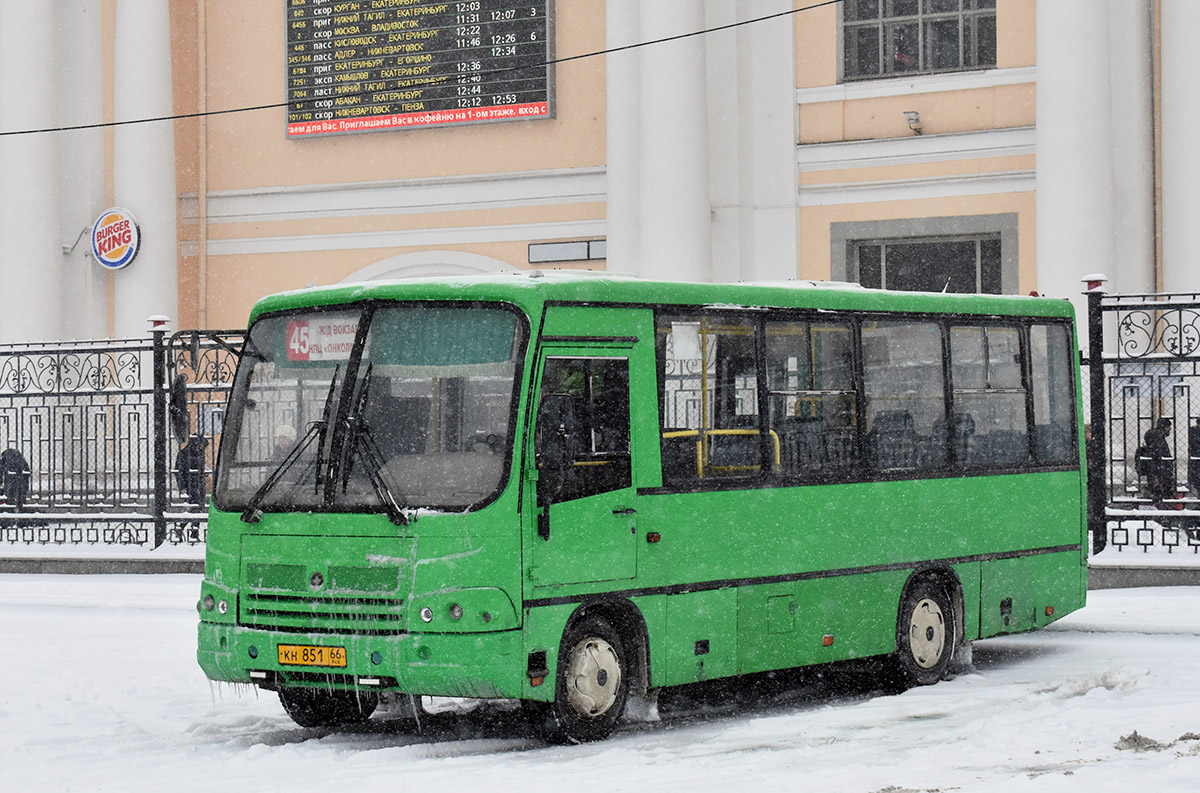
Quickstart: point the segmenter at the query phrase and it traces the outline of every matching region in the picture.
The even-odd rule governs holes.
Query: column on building
[[[115,274],[114,326],[117,336],[144,336],[149,315],[163,315],[178,319],[177,252],[177,222],[174,145],[174,124],[171,120],[119,126],[114,130],[114,201],[131,212],[138,221],[143,247],[135,260]],[[173,112],[171,73],[170,4],[155,0],[117,0],[114,57],[114,117],[120,121],[170,116]]]
[[[692,36],[639,48],[634,62],[628,58],[629,51],[609,55],[609,79],[617,78],[609,90],[609,228],[610,242],[608,266],[617,271],[633,271],[648,279],[711,281],[711,207],[709,197],[707,113],[704,36]],[[704,30],[704,0],[679,0],[669,3],[616,4],[608,12],[610,47],[629,44],[636,12],[636,42],[646,42]],[[637,92],[628,96],[613,96],[622,91]]]
[[[712,29],[778,14],[784,15],[711,34],[706,42],[713,230],[713,278],[718,281],[795,279],[797,272],[797,246],[794,17],[786,13],[793,7],[790,0],[727,3],[722,0],[709,0],[707,21]]]
[[[607,127],[607,266],[609,270],[637,274],[641,273],[640,248],[641,173],[640,162],[640,48],[625,49],[640,42],[640,0],[607,0],[606,5],[607,49],[616,50],[607,56],[606,85]]]
[[[1193,50],[1196,45],[1189,35],[1200,23],[1200,4],[1192,0],[1161,0],[1161,101],[1162,123],[1161,135],[1162,191],[1162,290],[1170,292],[1200,292],[1200,151],[1196,138],[1200,128],[1200,101],[1195,86]]]
[[[106,205],[106,162],[105,129],[95,128],[58,132],[58,153],[63,247],[65,252],[63,288],[63,332],[65,338],[102,338],[109,334],[109,313],[108,274],[96,261],[91,251],[90,234],[93,223]],[[101,23],[101,0],[61,0],[52,4],[57,10],[59,47],[54,60],[58,81],[58,119],[63,126],[92,125],[104,118],[104,90],[103,29]]]
[[[1114,181],[1112,159],[1113,142],[1109,70],[1109,3],[1092,0],[1037,0],[1037,18],[1036,180],[1037,290],[1046,296],[1072,298],[1079,316],[1086,317],[1080,279],[1084,274],[1112,271],[1114,263],[1113,241],[1114,215],[1112,197]]]
[[[1154,163],[1153,74],[1153,17],[1152,0],[1122,0],[1110,4],[1109,31],[1113,182],[1113,265],[1110,271],[1109,291],[1130,294],[1156,291],[1156,249]]]
[[[0,263],[0,343],[57,339],[61,337],[63,246],[58,197],[57,138],[54,133],[0,136],[0,239],[4,239],[4,253]],[[45,55],[58,49],[55,37],[55,4],[20,0],[0,0],[0,130],[7,132],[56,127],[54,70]]]

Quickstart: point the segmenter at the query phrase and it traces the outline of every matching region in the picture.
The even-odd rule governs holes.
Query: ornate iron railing
[[[17,546],[121,546],[198,545],[205,540],[207,493],[227,394],[242,337],[241,331],[184,331],[169,337],[160,329],[149,338],[14,345],[0,345],[0,551]],[[173,407],[176,418],[174,431],[167,428]]]
[[[1090,354],[1083,362],[1088,373],[1090,412],[1088,457],[1089,463],[1089,523],[1095,553],[1109,546],[1117,551],[1146,552],[1150,549],[1200,553],[1200,294],[1155,294],[1109,295],[1099,289],[1089,292],[1088,331]],[[1147,433],[1157,426],[1165,447],[1147,443]]]

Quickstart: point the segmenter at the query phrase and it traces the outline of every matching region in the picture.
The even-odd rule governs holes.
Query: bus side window
[[[971,442],[956,450],[956,463],[961,466],[1021,466],[1029,460],[1026,388],[1023,381],[1023,353],[1019,326],[987,325],[956,325],[950,327],[950,354],[955,416],[970,416],[972,429]]]
[[[714,314],[659,317],[657,334],[658,362],[660,378],[661,446],[664,486],[692,486],[705,479],[755,477],[774,467],[779,459],[778,437],[773,433],[762,434],[758,394],[757,323],[723,312]]]
[[[785,476],[822,476],[851,467],[856,462],[855,393],[853,383],[853,339],[850,326],[843,322],[822,320],[818,322],[796,321],[771,321],[766,324],[766,360],[769,426],[780,445],[779,473]]]
[[[535,457],[539,470],[538,499],[543,504],[558,503],[631,486],[629,385],[628,360],[615,358],[554,358],[545,361],[535,432]]]
[[[1068,326],[1061,324],[1035,324],[1030,331],[1031,380],[1033,399],[1033,442],[1035,458],[1041,463],[1077,463],[1074,406],[1075,387],[1073,378],[1072,347]]]
[[[863,377],[866,401],[868,463],[877,471],[935,468],[944,466],[947,441],[941,328],[937,323],[923,320],[883,320],[862,323]]]

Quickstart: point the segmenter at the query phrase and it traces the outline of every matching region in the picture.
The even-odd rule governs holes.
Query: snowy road
[[[1200,587],[1092,592],[1087,608],[1040,633],[978,642],[972,670],[936,686],[889,697],[871,691],[861,677],[802,675],[744,692],[716,687],[664,697],[659,723],[627,725],[605,743],[553,748],[521,737],[512,714],[494,707],[424,718],[418,735],[411,720],[386,715],[354,733],[328,733],[295,728],[272,695],[228,686],[210,686],[193,661],[197,576],[0,576],[0,791],[267,791],[331,793],[498,791],[647,790],[661,791],[811,790],[829,793],[901,793],[921,791],[1194,791],[1200,788]]]

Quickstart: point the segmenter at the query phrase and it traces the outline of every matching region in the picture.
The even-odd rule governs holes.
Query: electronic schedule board
[[[437,3],[426,0],[286,0],[288,137],[297,137],[551,117],[553,110],[553,0],[461,0]]]

